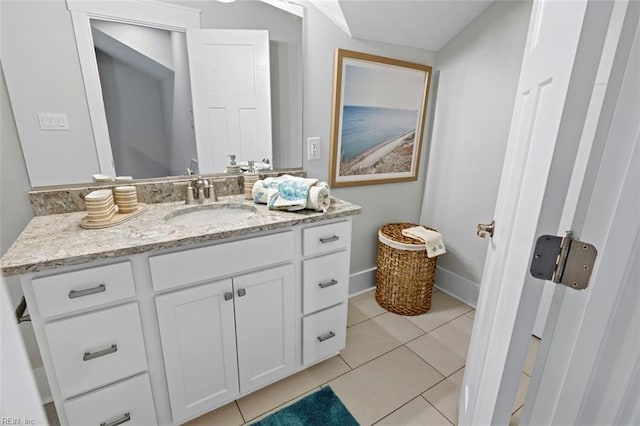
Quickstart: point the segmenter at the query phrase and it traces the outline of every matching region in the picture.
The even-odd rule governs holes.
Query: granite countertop
[[[80,228],[79,223],[87,212],[80,212],[34,217],[0,261],[3,275],[8,276],[47,270],[62,266],[75,265],[98,260],[118,257],[168,248],[181,247],[264,231],[312,223],[359,214],[361,207],[333,197],[327,213],[305,210],[298,212],[288,212],[269,210],[266,205],[257,204],[245,199],[243,195],[223,196],[217,204],[243,204],[255,207],[258,211],[250,217],[229,223],[204,225],[173,225],[165,221],[164,217],[178,210],[193,207],[180,202],[149,204],[146,211],[132,220],[110,228],[91,230]]]

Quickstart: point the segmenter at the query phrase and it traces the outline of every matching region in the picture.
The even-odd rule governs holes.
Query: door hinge
[[[571,232],[567,231],[564,237],[545,235],[538,238],[535,248],[530,270],[531,275],[535,278],[547,280],[576,289],[585,289],[588,285],[597,255],[597,250],[593,245],[573,239]]]

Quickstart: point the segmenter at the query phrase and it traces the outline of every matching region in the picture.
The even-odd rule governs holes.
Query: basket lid
[[[424,225],[402,222],[404,223],[393,223],[385,225],[381,228],[380,227],[379,233],[383,236],[393,241],[398,242],[403,244],[420,246],[424,247],[424,243],[414,238],[409,237],[402,235],[402,230],[405,229],[418,226],[422,226]],[[423,226],[427,229],[436,231],[434,229],[429,227]]]

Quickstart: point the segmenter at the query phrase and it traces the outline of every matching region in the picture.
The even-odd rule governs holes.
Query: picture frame
[[[432,71],[431,66],[337,48],[335,53],[330,168],[329,174],[331,187],[343,187],[411,181],[417,180]]]

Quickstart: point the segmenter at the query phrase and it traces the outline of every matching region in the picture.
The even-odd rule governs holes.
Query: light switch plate
[[[38,113],[39,126],[41,130],[69,130],[67,115],[66,113]]]
[[[308,144],[307,149],[307,154],[308,160],[319,160],[320,158],[320,144],[321,140],[320,137],[311,137],[307,139]]]

